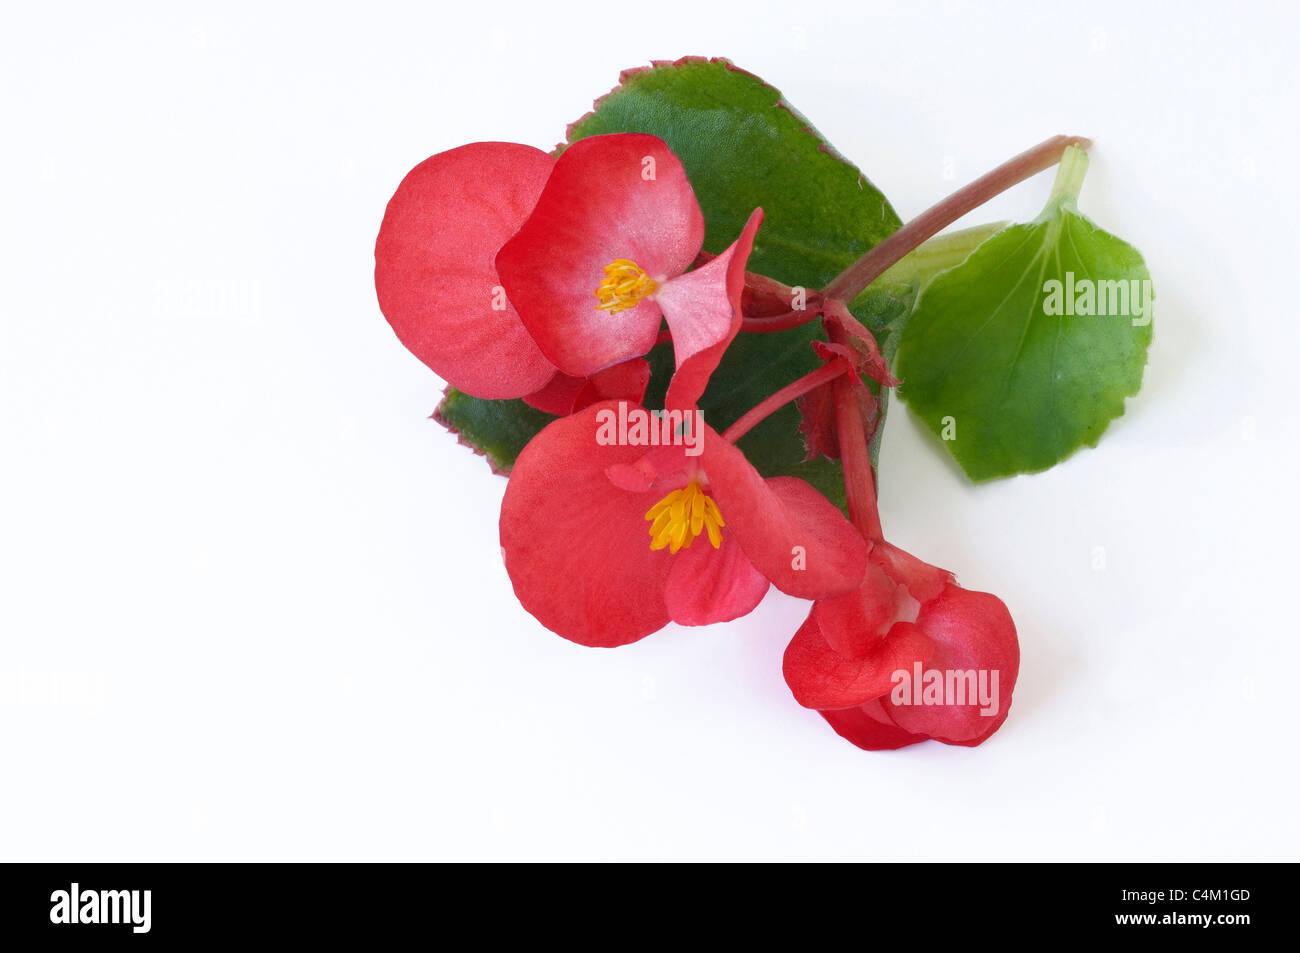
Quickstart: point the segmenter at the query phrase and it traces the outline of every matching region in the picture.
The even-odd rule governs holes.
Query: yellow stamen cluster
[[[595,296],[599,299],[598,310],[608,310],[611,314],[635,307],[639,301],[656,290],[657,284],[635,263],[626,259],[616,259],[604,268],[605,277],[595,291]]]
[[[702,531],[706,531],[713,547],[718,550],[721,540],[720,530],[725,524],[717,504],[711,497],[707,496],[697,482],[691,481],[686,487],[670,492],[645,514],[645,519],[650,521],[651,550],[658,550],[668,547],[673,555],[683,548],[689,548],[693,541]]]

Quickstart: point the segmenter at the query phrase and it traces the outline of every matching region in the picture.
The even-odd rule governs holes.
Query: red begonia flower
[[[835,507],[804,481],[790,477],[763,479],[739,450],[701,422],[685,445],[629,445],[632,428],[618,434],[608,429],[618,421],[653,419],[643,407],[607,400],[549,425],[528,444],[515,463],[502,505],[499,533],[506,567],[521,604],[548,628],[573,641],[592,646],[615,646],[633,642],[673,621],[692,626],[730,620],[752,611],[771,583],[789,594],[812,599],[850,592],[860,584],[867,556],[864,540]]]
[[[470,395],[485,398],[517,398],[542,388],[556,372],[525,328],[503,288],[495,266],[496,253],[530,214],[555,163],[547,153],[521,144],[488,142],[467,145],[435,155],[416,166],[403,180],[388,205],[376,244],[375,281],[380,307],[402,343],[447,382]]]
[[[852,593],[818,601],[786,650],[782,669],[795,698],[806,707],[817,709],[839,734],[860,747],[872,750],[895,748],[931,738],[954,745],[978,745],[1005,721],[1018,672],[1019,650],[1014,624],[1004,604],[996,596],[959,587],[950,573],[927,564],[888,543],[879,540],[873,544],[862,584]],[[932,696],[925,693],[927,683],[936,689]]]
[[[717,259],[688,274],[703,245],[704,220],[683,166],[660,138],[642,134],[612,134],[579,140],[561,153],[532,213],[497,255],[496,264],[509,297],[543,353],[565,374],[583,379],[604,368],[647,353],[656,342],[661,320],[666,319],[673,337],[678,367],[727,338],[737,321],[745,266],[761,214],[752,217],[738,242]]]

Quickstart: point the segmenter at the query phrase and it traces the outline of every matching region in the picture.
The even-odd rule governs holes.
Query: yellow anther
[[[635,307],[639,301],[656,290],[657,284],[635,263],[626,259],[616,259],[604,268],[605,277],[594,292],[599,301],[597,309],[613,313]]]
[[[720,548],[721,536],[720,530],[725,524],[716,502],[706,494],[697,482],[692,481],[685,487],[668,493],[645,514],[645,519],[650,522],[651,550],[657,550],[668,547],[673,555],[683,548],[688,548],[702,531],[706,531],[710,542],[715,549]]]

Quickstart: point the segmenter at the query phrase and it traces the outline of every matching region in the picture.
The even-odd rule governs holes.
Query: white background
[[[247,5],[203,4],[7,8],[0,51],[0,858],[50,860],[371,858],[1297,859],[1295,476],[1296,10],[1275,4],[713,3]],[[549,149],[626,67],[685,54],[725,55],[776,85],[909,216],[1011,155],[1058,131],[1096,138],[1082,210],[1144,251],[1158,290],[1154,344],[1143,390],[1100,443],[1046,474],[971,488],[902,409],[889,416],[882,466],[883,521],[895,542],[1005,600],[1018,625],[1024,659],[1010,720],[985,746],[861,753],[791,700],[779,659],[807,604],[774,594],[747,620],[700,630],[670,629],[619,651],[585,650],[546,632],[516,604],[499,558],[495,520],[504,482],[429,419],[442,384],[396,341],[374,303],[372,245],[388,197],[408,168],[432,153],[475,139],[511,139]],[[963,223],[1036,214],[1051,184],[1046,172]]]

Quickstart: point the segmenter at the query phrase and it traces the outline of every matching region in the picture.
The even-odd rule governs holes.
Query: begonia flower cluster
[[[895,748],[928,739],[959,745],[979,745],[1004,722],[1018,670],[1018,643],[1011,617],[996,596],[963,590],[950,575],[893,546],[881,535],[866,440],[876,398],[862,377],[888,387],[895,383],[871,336],[839,301],[815,299],[830,339],[817,345],[824,367],[781,391],[720,433],[699,410],[724,353],[746,326],[746,288],[777,284],[746,271],[764,216],[759,208],[719,254],[704,251],[705,219],[683,164],[660,138],[631,132],[579,139],[555,155],[511,142],[474,143],[434,155],[408,173],[389,203],[377,240],[375,277],[379,306],[402,343],[449,385],[483,400],[518,398],[555,417],[523,449],[511,468],[498,524],[505,567],[519,603],[547,629],[581,646],[614,647],[636,642],[671,624],[698,626],[734,620],[752,612],[772,587],[813,604],[785,653],[783,673],[797,703],[820,712],[836,732],[863,749]],[[841,460],[849,487],[848,515],[802,478],[762,475],[736,443],[760,418],[795,398],[823,410],[821,443]],[[671,341],[673,364],[662,407],[644,407],[651,376],[648,352]]]

